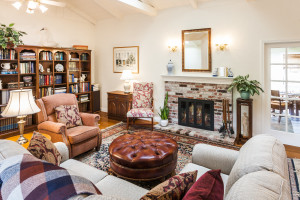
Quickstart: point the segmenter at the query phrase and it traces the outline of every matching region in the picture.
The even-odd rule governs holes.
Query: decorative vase
[[[160,124],[162,127],[166,127],[168,124],[168,120],[162,120],[161,119]]]
[[[170,60],[167,65],[167,67],[168,75],[172,75],[173,73],[174,65],[172,61]]]
[[[247,99],[251,98],[250,97],[250,92],[245,91],[241,91],[240,94],[241,98],[246,100]]]

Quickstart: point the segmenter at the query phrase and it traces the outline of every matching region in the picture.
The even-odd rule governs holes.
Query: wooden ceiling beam
[[[121,19],[122,17],[122,15],[113,7],[115,6],[112,6],[110,2],[112,1],[110,0],[94,0],[95,4],[96,3],[110,14],[114,17],[118,19]]]
[[[149,5],[138,0],[119,0],[119,1],[128,5],[138,10],[138,11],[150,16],[156,16],[157,14],[157,10],[153,7]]]
[[[190,5],[195,9],[199,8],[198,7],[198,3],[197,0],[189,0]]]
[[[66,8],[70,9],[72,11],[78,15],[82,18],[86,20],[92,24],[92,25],[96,25],[97,21],[97,20],[92,17],[81,10],[74,6],[69,3],[67,3],[66,6]]]

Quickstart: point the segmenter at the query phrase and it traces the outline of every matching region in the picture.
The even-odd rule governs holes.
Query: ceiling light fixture
[[[17,10],[19,10],[22,5],[23,4],[19,1],[16,2],[12,4]]]
[[[41,4],[40,0],[20,0],[19,0],[15,2],[12,4],[18,11],[21,8],[22,4],[23,1],[28,1],[26,12],[29,14],[33,14],[36,9],[39,8],[43,14],[44,13],[49,9],[45,6],[46,5]]]

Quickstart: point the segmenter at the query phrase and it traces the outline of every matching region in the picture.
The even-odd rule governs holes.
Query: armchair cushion
[[[59,123],[50,121],[46,121],[41,123],[38,125],[38,130],[44,130],[54,133],[61,134],[65,133],[66,127],[66,125],[62,123]]]
[[[131,110],[127,112],[127,117],[134,117],[147,118],[151,118],[155,115],[154,114],[151,108],[134,108],[136,109],[131,109]]]
[[[57,121],[61,123],[66,124],[67,129],[68,128],[71,128],[77,126],[81,126],[82,124],[82,122],[79,113],[78,107],[75,105],[61,105],[55,108],[55,109]]]
[[[60,165],[62,158],[62,157],[54,144],[49,140],[41,134],[37,132],[34,132],[31,140],[27,149],[32,155],[39,159],[41,159],[58,166]]]
[[[147,91],[137,91],[133,92],[133,98],[132,107],[135,108],[151,108],[152,106],[152,96],[151,92]]]
[[[80,113],[80,116],[83,123],[83,125],[88,126],[97,126],[98,128],[98,121],[100,120],[100,116],[97,114],[84,113]]]
[[[81,142],[95,137],[99,135],[100,133],[99,127],[85,126],[79,126],[72,128],[68,129],[66,134],[71,144],[76,144]]]

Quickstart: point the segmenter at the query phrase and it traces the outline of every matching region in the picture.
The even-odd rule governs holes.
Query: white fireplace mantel
[[[201,83],[218,84],[231,84],[233,80],[233,77],[211,77],[205,76],[187,75],[169,75],[161,74],[161,75],[164,80],[164,81],[168,81],[185,82],[190,82]]]

